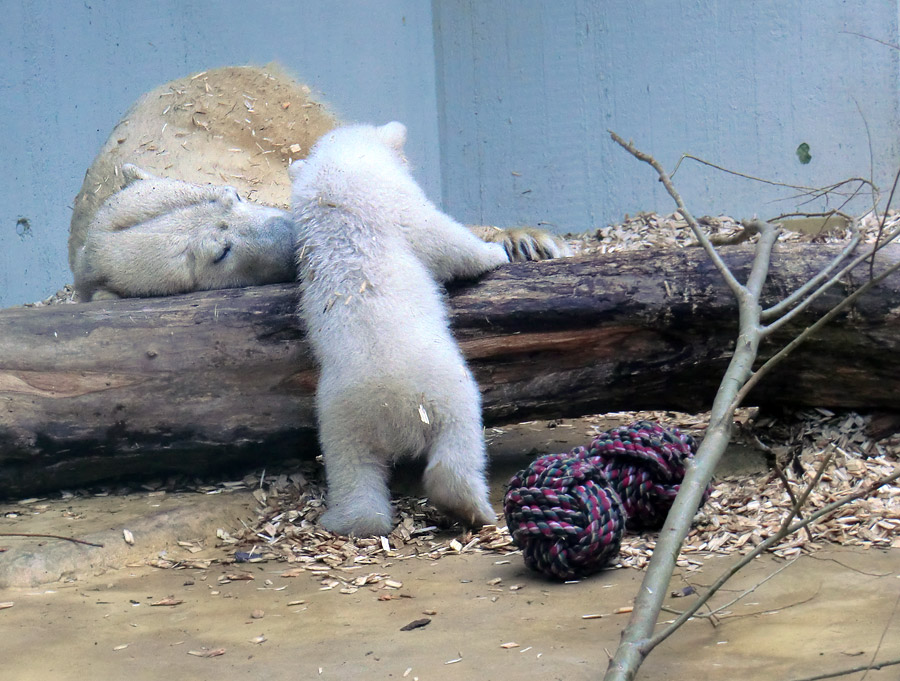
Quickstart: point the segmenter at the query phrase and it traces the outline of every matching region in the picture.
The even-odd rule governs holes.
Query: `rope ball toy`
[[[600,468],[583,459],[551,454],[539,458],[511,479],[504,501],[504,509],[510,533],[523,552],[525,563],[529,568],[563,580],[596,572],[618,553],[625,525],[625,513],[619,498]]]
[[[604,568],[619,551],[624,530],[658,528],[664,520],[681,485],[688,461],[696,452],[694,440],[690,436],[649,421],[639,421],[630,425],[599,434],[588,448],[577,447],[567,454],[551,454],[540,457],[510,480],[504,500],[504,511],[511,536],[523,553],[526,566],[550,577],[564,580],[587,576]],[[711,490],[708,486],[703,499],[704,504]]]
[[[620,497],[627,515],[628,530],[659,529],[665,520],[683,481],[687,463],[696,453],[695,439],[675,428],[667,429],[655,422],[639,421],[628,426],[616,428],[595,438],[584,458],[601,468]],[[700,505],[705,503],[712,489],[708,485]]]

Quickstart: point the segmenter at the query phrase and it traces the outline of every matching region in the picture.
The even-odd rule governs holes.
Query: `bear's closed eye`
[[[231,250],[231,243],[226,243],[223,248],[221,253],[214,259],[213,263],[217,264],[225,259],[229,254]]]

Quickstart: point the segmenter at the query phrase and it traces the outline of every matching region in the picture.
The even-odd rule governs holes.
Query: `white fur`
[[[74,251],[73,269],[76,289],[81,300],[158,295],[288,281],[295,275],[293,246],[294,230],[290,214],[278,209],[243,201],[233,187],[193,184],[155,176],[127,163],[122,169],[125,186],[105,201],[94,216],[83,244]]]
[[[424,478],[427,496],[438,508],[472,525],[495,521],[488,499],[479,391],[448,328],[447,313],[437,281],[477,276],[509,260],[500,245],[484,243],[429,202],[408,171],[402,151],[407,129],[398,122],[379,127],[351,126],[327,132],[313,148],[308,160],[294,163],[292,204],[298,232],[298,255],[302,296],[300,312],[321,370],[317,396],[319,434],[328,480],[328,509],[320,521],[327,529],[345,534],[366,535],[388,534],[392,524],[387,472],[391,461],[400,455],[428,456]]]

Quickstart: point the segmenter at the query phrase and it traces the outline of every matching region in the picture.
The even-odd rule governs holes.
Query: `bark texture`
[[[211,470],[315,453],[314,393],[317,372],[294,315],[296,292],[291,284],[167,297],[0,311],[0,495],[29,494],[49,489],[74,487],[112,477]],[[540,417],[569,417],[615,410],[666,409],[707,410],[729,357],[738,323],[732,297],[700,249],[621,253],[506,266],[478,282],[452,286],[449,294],[454,332],[482,389],[485,423],[494,425]],[[896,410],[900,391],[900,277],[896,273],[851,311],[807,343],[756,388],[749,404]],[[770,305],[796,288],[837,251],[815,244],[783,244],[776,248],[776,262],[764,297]],[[867,276],[860,268],[856,281],[839,286],[762,348],[761,361]],[[723,248],[723,256],[740,275],[747,272],[752,251],[748,247]],[[883,265],[900,259],[900,247],[888,247],[878,258]]]

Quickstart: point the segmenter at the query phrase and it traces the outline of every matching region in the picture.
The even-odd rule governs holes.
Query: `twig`
[[[851,219],[850,224],[853,235],[851,239],[838,255],[816,275],[780,302],[761,312],[761,320],[764,321],[778,317],[794,306],[797,302],[810,291],[825,282],[835,269],[850,256],[860,243],[862,235],[859,229],[857,220]]]
[[[699,614],[695,613],[692,616],[697,619],[723,617],[719,614],[723,610],[730,607],[748,595],[773,578],[781,572],[794,564],[799,558],[799,556],[783,565],[756,584],[742,592],[730,601],[707,612]],[[671,608],[662,608],[667,611],[678,615],[682,615],[683,611],[677,611]],[[808,599],[797,604],[808,602]],[[757,613],[747,613],[751,615]]]
[[[792,503],[792,508],[797,508],[797,517],[804,518],[800,512],[800,505],[782,469],[777,460],[773,461],[773,467],[776,473],[783,485]],[[815,541],[808,526],[805,530],[808,538],[810,542]]]
[[[11,533],[1,532],[0,536],[13,537],[47,538],[58,539],[91,546],[99,547],[103,547],[103,544],[95,543],[75,538],[50,534],[17,533]]]
[[[868,281],[858,289],[846,297],[791,341],[759,367],[750,377],[737,393],[732,408],[735,409],[742,403],[746,396],[759,381],[765,375],[798,346],[845,309],[851,305],[861,296],[900,268],[900,260],[879,275]],[[772,329],[771,325],[767,328]]]
[[[813,478],[805,487],[799,498],[795,502],[781,527],[786,528],[792,519],[799,516],[800,510],[805,503],[813,489],[817,486],[827,467],[833,459],[834,454],[834,450],[830,449],[819,465]]]
[[[750,175],[724,167],[690,154],[683,154],[670,175],[670,179],[675,175],[683,160],[688,159],[729,174],[760,183],[797,190],[807,194],[811,194],[817,197],[834,192],[839,186],[853,182],[859,182],[863,185],[868,185],[875,189],[874,185],[868,180],[864,178],[849,178],[825,187],[810,187],[774,181]]]
[[[821,584],[815,592],[806,598],[780,607],[743,613],[735,613],[719,615],[720,620],[731,619],[761,615],[773,614],[785,610],[803,605],[812,601],[817,597],[821,591]]]
[[[803,528],[822,517],[827,516],[839,508],[851,502],[868,496],[881,487],[895,481],[900,478],[900,465],[891,474],[875,481],[863,489],[839,499],[821,508],[804,519],[786,528],[782,527],[773,535],[758,545],[713,582],[709,589],[677,619],[665,629],[655,635],[643,644],[647,652],[667,638],[685,621],[691,617],[727,580],[755,558],[779,542],[785,537]]]
[[[833,562],[848,570],[862,575],[879,578],[887,577],[893,575],[893,572],[879,573],[866,572],[866,571],[856,568],[832,557],[822,557],[814,555],[809,555],[809,558],[813,560]]]
[[[900,664],[900,658],[896,659],[890,660],[874,664],[859,666],[838,671],[828,672],[813,676],[805,677],[801,679],[793,679],[790,681],[820,681],[826,679],[834,678],[872,669],[879,670],[883,668]]]
[[[613,131],[609,131],[613,140],[638,159],[647,163],[657,171],[659,178],[674,201],[682,215],[688,223],[695,237],[706,251],[732,291],[737,295],[742,295],[744,291],[743,286],[736,279],[713,246],[704,232],[688,210],[681,197],[675,188],[666,172],[655,158],[637,149],[631,142],[627,142]]]
[[[898,168],[888,199],[887,207],[882,216],[876,236],[875,245],[872,251],[872,255],[869,264],[869,270],[870,280],[874,275],[875,252],[877,252],[884,230],[885,225],[887,218],[887,208],[889,208],[892,202],[898,183],[900,180],[900,168]]]
[[[872,37],[864,34],[852,31],[846,31],[839,31],[845,34],[852,35],[868,40],[875,42],[888,47],[895,50],[900,50],[900,46],[881,40]]]
[[[882,631],[882,633],[877,646],[871,657],[869,669],[867,669],[860,681],[864,681],[871,667],[878,655],[881,649],[888,630],[890,627],[891,622],[895,616],[900,605],[900,592],[894,602],[891,614]]]
[[[833,456],[833,452],[829,452],[820,464],[814,477],[805,487],[799,498],[795,500],[790,510],[773,536],[763,542],[747,555],[755,557],[796,530],[789,531],[791,521],[798,515],[802,506],[823,475],[825,469]],[[671,634],[694,614],[698,608],[711,598],[731,576],[749,562],[745,557],[712,584],[699,599],[668,627],[654,636],[647,644],[648,651]]]
[[[847,274],[863,262],[870,258],[874,261],[874,255],[880,250],[900,236],[900,229],[895,229],[881,242],[876,242],[869,251],[858,256],[830,278],[811,294],[799,305],[765,328],[765,333],[770,334],[779,327],[787,323],[794,316],[807,307],[816,298],[838,282]],[[779,304],[762,312],[762,319],[772,318],[775,314],[780,313]],[[826,269],[833,271],[833,266],[838,260],[843,258],[845,252],[849,255],[848,247],[845,248]],[[870,283],[872,278],[872,274],[870,271]],[[889,269],[888,273],[894,271]]]
[[[874,188],[874,155],[872,137],[868,122],[856,97],[851,95],[864,126],[867,138],[869,157],[869,177],[872,182]],[[873,190],[872,195],[872,211],[877,214],[878,192]]]

